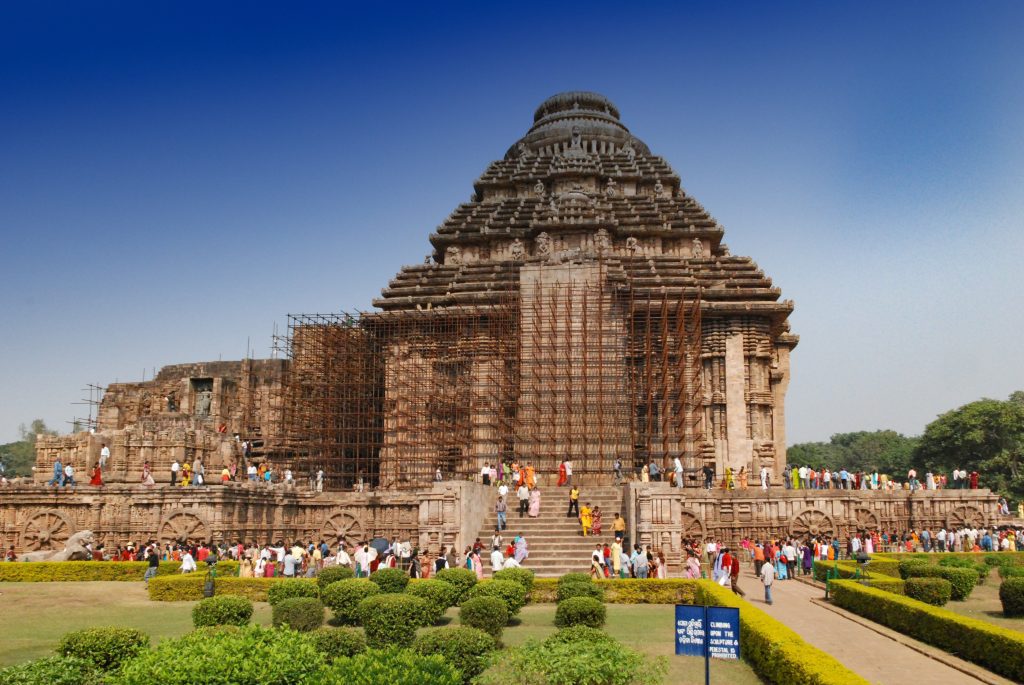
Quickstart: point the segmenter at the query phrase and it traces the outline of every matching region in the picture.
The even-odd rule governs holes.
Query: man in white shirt
[[[284,481],[286,486],[294,485],[293,475],[291,469],[286,469],[284,473]]]
[[[181,573],[189,573],[194,571],[198,568],[190,552],[187,549],[182,559],[182,563],[180,569]]]
[[[105,469],[106,464],[110,457],[110,451],[107,445],[104,443],[101,448],[99,460],[99,465],[101,469]]]
[[[762,490],[767,491],[769,488],[769,471],[766,466],[762,466],[760,470],[760,478]]]
[[[507,497],[509,489],[505,483],[501,483],[498,487],[498,492],[499,496],[507,500]]]
[[[284,557],[284,576],[290,578],[294,578],[297,561],[296,557],[292,554],[292,550],[288,550]]]
[[[480,473],[481,477],[481,481],[483,485],[490,485],[490,468],[489,464],[485,464],[485,465],[481,467]]]
[[[674,458],[673,465],[674,473],[675,475],[676,487],[681,488],[683,487],[683,467],[680,459],[678,456]]]
[[[171,484],[172,486],[177,484],[179,479],[178,476],[179,476],[180,466],[179,462],[175,459],[171,466]]]
[[[798,474],[801,486],[804,489],[809,489],[810,486],[808,469],[805,465],[798,468]]]
[[[715,557],[717,553],[717,546],[714,540],[709,540],[706,545],[705,548],[709,563],[714,561]]]
[[[75,469],[69,461],[64,467],[64,485],[69,485],[75,488],[76,484],[74,478]]]
[[[521,567],[520,563],[516,561],[514,557],[511,556],[503,561],[502,569],[517,568]]]
[[[255,482],[257,478],[257,468],[254,464],[250,463],[247,468],[247,477],[250,482]]]
[[[522,518],[526,513],[528,508],[529,494],[530,496],[529,490],[525,484],[520,485],[517,491],[517,495],[519,502],[519,517]]]
[[[315,486],[316,492],[321,493],[323,492],[324,476],[324,472],[322,468],[317,470],[315,481]]]
[[[502,570],[504,561],[504,557],[498,545],[494,545],[491,555],[491,559],[492,573]]]
[[[565,464],[566,482],[566,486],[571,486],[572,482],[572,462],[570,459],[566,459],[564,463]]]
[[[765,589],[765,602],[769,605],[773,604],[771,592],[771,588],[775,578],[775,571],[774,564],[768,563],[764,563],[761,568],[760,577]]]

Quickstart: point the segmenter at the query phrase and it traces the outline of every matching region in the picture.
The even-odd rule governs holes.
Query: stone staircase
[[[519,519],[518,500],[513,495],[509,507],[506,530],[501,533],[507,541],[519,534],[525,535],[528,543],[529,557],[523,566],[534,571],[538,577],[556,577],[569,572],[589,571],[591,554],[596,542],[611,543],[614,537],[612,527],[615,512],[621,512],[628,522],[630,513],[623,508],[624,488],[611,486],[581,486],[580,504],[590,503],[591,507],[600,506],[602,513],[602,534],[599,538],[594,536],[582,537],[580,526],[575,516],[569,518],[565,515],[568,507],[569,487],[551,487],[541,488],[542,497],[539,517],[533,518],[526,515]],[[479,536],[486,548],[497,523],[497,517],[492,508],[484,520]],[[489,575],[489,549],[482,556]]]

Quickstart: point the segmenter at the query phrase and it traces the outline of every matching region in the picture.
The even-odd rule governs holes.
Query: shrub
[[[142,581],[148,566],[148,562],[124,562],[64,561],[62,562],[36,562],[9,564],[0,564],[0,582],[64,582],[87,581]],[[169,561],[158,564],[157,577],[173,576],[179,572],[181,563],[176,561]],[[217,563],[218,578],[238,574],[238,562],[228,560]]]
[[[102,681],[91,661],[77,657],[61,656],[52,656],[0,669],[0,683],[7,685],[97,685]]]
[[[574,625],[557,631],[545,640],[545,643],[556,643],[560,642],[571,643],[575,643],[579,642],[590,643],[615,642],[613,638],[602,630],[585,625]]]
[[[323,673],[325,658],[305,635],[289,630],[277,630],[255,626],[233,629],[201,629],[176,639],[163,639],[157,646],[124,663],[117,675],[117,685],[192,685],[196,683],[231,683],[235,685],[312,685],[324,682]]]
[[[469,591],[478,581],[475,573],[471,570],[463,568],[447,568],[437,572],[433,577],[437,580],[446,582],[457,588],[458,593],[455,604],[459,604],[465,598]]]
[[[951,567],[939,567],[942,572],[942,577],[951,584],[951,599],[957,601],[963,601],[967,599],[973,590],[978,581],[978,574],[976,570],[971,568]]]
[[[101,627],[74,631],[66,634],[61,638],[56,650],[58,654],[67,657],[76,657],[91,662],[94,667],[102,671],[108,671],[116,669],[122,661],[133,657],[149,647],[150,639],[147,634],[133,628],[109,627]]]
[[[888,592],[900,595],[905,595],[905,581],[895,578],[876,578],[872,577],[858,582],[863,585],[876,588]]]
[[[461,673],[440,655],[422,655],[407,649],[392,649],[382,650],[369,650],[353,657],[337,659],[326,671],[324,682],[341,683],[349,685],[460,685],[463,681]]]
[[[900,576],[904,581],[909,577],[925,577],[917,574],[925,574],[929,572],[925,570],[932,568],[931,564],[924,560],[914,559],[899,562],[899,570]]]
[[[1003,581],[999,589],[999,596],[1002,604],[1004,616],[1011,617],[1024,616],[1024,578],[1009,578]]]
[[[325,657],[329,664],[338,658],[351,657],[363,652],[368,648],[364,632],[355,628],[320,628],[311,632],[309,636],[312,643]]]
[[[475,585],[468,594],[467,598],[486,596],[492,596],[501,599],[506,605],[510,616],[516,615],[526,603],[527,599],[526,591],[520,583],[504,580],[492,580]]]
[[[904,580],[908,578],[941,578],[943,573],[947,569],[941,566],[914,562],[905,566],[903,570],[905,574]]]
[[[353,625],[358,623],[356,612],[358,605],[362,600],[380,593],[380,587],[366,579],[353,579],[340,580],[331,584],[322,590],[322,601],[332,612],[336,623]]]
[[[944,606],[951,598],[952,587],[950,582],[941,578],[911,578],[905,580],[904,589],[906,596],[935,606]]]
[[[1024,577],[1024,567],[1014,566],[1000,566],[998,570],[999,575],[1002,579],[1018,577]]]
[[[457,597],[458,589],[451,584],[433,579],[426,579],[411,583],[406,589],[406,593],[424,599],[430,607],[433,614],[431,623],[435,623],[442,618],[448,608],[454,605]]]
[[[308,632],[322,626],[324,619],[324,605],[320,600],[312,597],[294,597],[281,600],[278,604],[273,606],[272,615],[272,623],[274,627],[286,627],[299,632]]]
[[[651,658],[630,649],[613,640],[598,642],[564,641],[550,640],[542,643],[529,642],[522,647],[504,652],[498,660],[473,682],[479,685],[518,685],[522,683],[544,683],[548,685],[644,685],[663,682],[668,666],[666,657]]]
[[[987,622],[962,616],[956,613],[846,581],[832,584],[832,598],[836,605],[879,623],[901,633],[945,650],[1018,682],[1024,681],[1024,634],[1018,631],[1000,627]]]
[[[560,628],[578,625],[584,625],[594,628],[602,628],[606,619],[606,608],[602,602],[591,597],[578,596],[566,599],[558,604],[555,617],[555,625]]]
[[[583,582],[582,581],[569,583],[560,583],[557,592],[557,601],[560,603],[568,599],[575,597],[589,597],[597,600],[603,602],[604,598],[604,589],[589,581]]]
[[[460,610],[460,619],[462,624],[484,631],[496,639],[500,639],[502,631],[509,621],[509,616],[507,605],[501,600],[496,597],[483,596],[468,599],[462,603]]]
[[[992,552],[983,555],[983,563],[990,567],[995,567],[1007,565],[1012,565],[1016,562],[1011,554]]]
[[[318,585],[307,580],[297,579],[284,579],[282,580],[275,580],[269,587],[267,591],[267,600],[269,604],[273,606],[286,599],[302,597],[307,598],[319,598],[319,590]]]
[[[592,582],[592,579],[589,573],[574,572],[572,573],[568,573],[563,575],[558,578],[558,585],[581,582]]]
[[[360,602],[356,610],[357,616],[366,633],[369,646],[375,648],[384,648],[390,646],[408,647],[412,644],[417,629],[429,625],[433,616],[432,610],[426,601],[418,597],[406,594],[382,593],[367,598]]]
[[[448,627],[427,631],[418,636],[413,644],[413,649],[422,655],[439,654],[461,672],[465,683],[469,683],[471,679],[484,670],[487,655],[497,648],[496,640],[489,634],[481,630],[466,626]]]
[[[147,589],[151,601],[189,601],[203,599],[204,574],[192,573],[183,575],[158,577],[150,580]],[[246,597],[253,601],[266,601],[269,589],[273,584],[281,582],[279,578],[223,577],[218,576],[215,585],[216,595],[234,595]],[[294,579],[294,581],[314,585],[313,579]]]
[[[384,567],[371,574],[369,578],[372,582],[376,583],[382,592],[387,593],[400,593],[404,591],[410,580],[409,576],[401,569]]]
[[[327,566],[320,570],[317,576],[317,584],[322,589],[334,582],[355,577],[354,571],[350,567],[333,565],[334,566]]]
[[[532,570],[521,568],[513,568],[503,569],[494,573],[492,578],[495,580],[511,581],[516,582],[523,586],[527,594],[531,592],[533,588],[535,580],[535,574]]]
[[[227,595],[205,598],[197,603],[192,610],[192,619],[194,627],[225,625],[243,626],[248,624],[253,612],[253,604],[248,598]]]

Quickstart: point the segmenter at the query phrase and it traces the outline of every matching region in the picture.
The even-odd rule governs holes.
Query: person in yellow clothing
[[[571,518],[574,514],[578,517],[580,516],[579,503],[579,489],[575,486],[573,486],[570,491],[569,496],[569,504],[567,514],[567,518]]]
[[[588,536],[589,531],[592,525],[592,511],[588,503],[580,508],[580,514],[579,518],[582,529],[582,533],[584,537]]]

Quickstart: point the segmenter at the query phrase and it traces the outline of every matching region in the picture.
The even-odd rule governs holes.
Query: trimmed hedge
[[[904,591],[906,596],[935,606],[944,606],[951,598],[952,586],[950,582],[942,578],[922,577],[910,577],[904,583]]]
[[[460,607],[460,620],[462,624],[481,630],[499,640],[504,627],[508,624],[509,616],[506,604],[498,598],[484,596],[465,600]]]
[[[1020,577],[1024,577],[1024,567],[1010,566],[1000,566],[998,569],[998,573],[1001,579]]]
[[[385,567],[379,569],[370,575],[369,579],[378,585],[383,593],[400,593],[404,591],[411,578],[405,572],[398,568],[391,568]]]
[[[366,579],[351,578],[332,583],[322,590],[321,596],[323,603],[332,610],[334,623],[353,625],[358,623],[358,617],[357,612],[359,604],[365,599],[379,594],[380,590],[378,586]]]
[[[361,601],[356,610],[356,614],[366,634],[369,646],[378,649],[393,646],[407,647],[412,645],[418,628],[428,626],[431,622],[433,612],[426,601],[418,597],[402,593],[381,593],[369,597]]]
[[[548,643],[562,642],[571,643],[582,642],[587,643],[614,642],[616,640],[602,630],[584,625],[577,625],[560,629],[544,641]]]
[[[458,589],[451,584],[441,581],[430,579],[425,579],[410,583],[405,593],[419,597],[427,602],[433,613],[432,623],[437,623],[444,615],[448,609],[455,604]]]
[[[350,568],[346,566],[327,566],[320,570],[316,577],[317,584],[321,589],[336,581],[355,577],[354,571]]]
[[[604,603],[609,604],[695,604],[698,592],[698,581],[689,579],[604,579],[590,580],[588,574],[579,574],[586,577],[588,582],[604,591]],[[552,603],[557,601],[558,579],[537,578],[528,600],[535,603]]]
[[[7,685],[99,685],[102,681],[102,677],[95,669],[91,661],[76,657],[55,656],[34,660],[0,669],[0,683]]]
[[[905,595],[905,581],[895,578],[873,578],[875,577],[856,582],[869,587],[873,587],[885,591],[900,595]]]
[[[600,600],[586,596],[569,597],[557,605],[555,620],[556,627],[563,628],[580,625],[584,625],[593,628],[600,628],[604,626],[606,619],[606,607]]]
[[[710,580],[693,581],[699,589],[695,603],[740,608],[741,656],[759,676],[769,682],[791,685],[868,685],[868,681],[850,670],[829,654],[805,642],[797,633],[759,609]],[[895,597],[879,590],[872,590],[880,595]],[[843,584],[856,584],[849,581],[842,581]]]
[[[56,650],[59,655],[66,657],[74,657],[88,661],[99,671],[109,671],[117,669],[123,661],[130,659],[149,647],[150,639],[146,633],[132,628],[110,627],[101,627],[73,631],[66,634],[61,638]]]
[[[1024,681],[1024,633],[996,626],[987,622],[970,618],[905,597],[901,597],[846,581],[839,581],[832,584],[832,600],[836,605],[909,636],[949,652],[1013,680]]]
[[[253,612],[253,606],[251,600],[238,596],[225,595],[201,599],[192,609],[192,616],[193,626],[197,628],[202,627],[224,625],[244,626],[248,624]]]
[[[492,636],[481,630],[466,626],[457,626],[429,630],[419,635],[413,643],[413,649],[422,655],[438,654],[442,656],[462,673],[464,683],[468,683],[485,668],[488,655],[497,649],[497,642]]]
[[[150,601],[190,601],[203,599],[204,575],[199,573],[189,574],[154,578],[149,583],[147,589]],[[255,578],[223,577],[217,576],[215,583],[215,595],[236,595],[246,597],[253,601],[266,601],[269,589],[273,584],[281,582],[281,578]],[[315,581],[311,579],[294,579],[294,581],[315,585]]]
[[[324,655],[328,663],[332,663],[335,659],[351,657],[366,651],[367,647],[367,642],[363,631],[355,628],[331,628],[321,627],[309,633],[309,638],[314,646]]]
[[[306,598],[319,598],[320,594],[319,588],[317,584],[303,579],[276,579],[276,581],[269,586],[267,592],[267,600],[269,604],[273,606],[286,599],[303,597]]]
[[[593,579],[589,573],[577,572],[573,572],[564,574],[557,579],[558,587],[567,584],[582,582],[591,582]]]
[[[478,581],[474,571],[464,568],[446,568],[434,574],[433,578],[450,584],[457,588],[458,592],[456,604],[460,603],[467,595],[469,591]]]
[[[49,582],[102,581],[142,581],[148,566],[148,562],[64,561],[62,562],[24,562],[0,563],[0,582]],[[157,577],[172,576],[180,572],[181,561],[159,562]],[[218,562],[217,567],[218,576],[227,576],[238,575],[238,563],[231,560]]]
[[[523,586],[517,582],[505,580],[492,580],[479,583],[472,588],[467,595],[467,598],[486,596],[496,597],[504,601],[511,617],[517,615],[527,601],[527,595]]]
[[[382,650],[369,650],[353,657],[337,659],[325,672],[322,683],[342,683],[349,685],[461,685],[463,681],[461,673],[440,655],[423,655],[408,649],[391,649]]]
[[[591,581],[575,581],[577,582],[560,583],[557,590],[556,598],[559,603],[574,597],[588,597],[604,602],[604,590]]]
[[[509,568],[498,571],[493,574],[493,580],[506,580],[516,582],[523,586],[528,596],[532,590],[536,579],[533,571],[529,569],[518,567],[520,568]]]
[[[979,579],[976,569],[957,567],[942,567],[943,575],[941,576],[951,584],[951,599],[955,601],[964,601],[969,597]]]
[[[1002,583],[999,590],[999,596],[1002,604],[1004,616],[1009,617],[1024,616],[1024,578],[1009,578]]]
[[[284,627],[300,632],[308,632],[321,627],[324,621],[324,605],[319,599],[311,597],[293,597],[282,600],[272,607],[272,624],[275,628]]]

